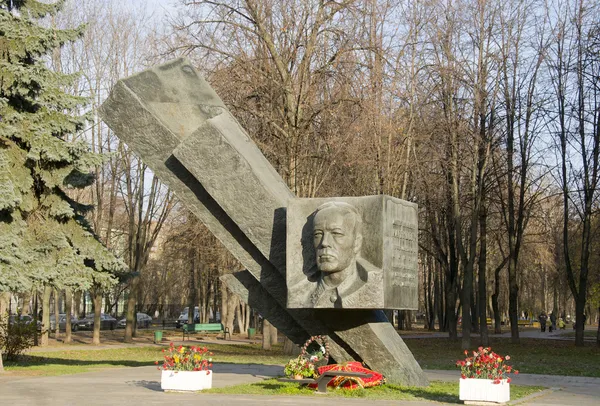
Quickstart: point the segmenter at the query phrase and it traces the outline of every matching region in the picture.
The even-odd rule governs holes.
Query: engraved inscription
[[[418,246],[416,225],[414,224],[399,220],[394,220],[392,226],[392,266],[390,278],[392,286],[409,287],[416,287],[418,282],[417,279],[417,254]]]

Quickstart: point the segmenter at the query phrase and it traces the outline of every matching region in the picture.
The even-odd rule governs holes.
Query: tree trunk
[[[126,324],[124,342],[128,343],[133,342],[133,337],[135,337],[136,322],[137,318],[135,312],[136,314],[136,308],[137,296],[139,281],[139,275],[132,278],[130,285],[130,290],[127,302],[126,319]]]
[[[31,313],[31,306],[30,302],[32,301],[33,295],[29,292],[24,292],[22,296],[22,308],[18,310],[19,315],[30,315]]]
[[[60,336],[59,315],[59,293],[58,289],[55,288],[53,292],[54,300],[54,307],[55,325],[55,329],[54,336],[55,340],[59,340]]]
[[[39,319],[38,310],[38,293],[36,290],[34,293],[34,319],[36,323],[37,323]],[[36,334],[34,336],[34,346],[38,346],[39,344],[39,335],[36,330]]]
[[[6,318],[6,322],[8,322],[8,304],[7,304],[10,299],[10,292],[2,292],[4,293],[0,293],[0,324],[3,323],[5,318]],[[4,370],[2,358],[2,347],[0,344],[0,373],[4,372]]]
[[[576,316],[575,335],[575,346],[584,346],[584,340],[585,318],[584,320],[586,296],[584,291],[584,293],[580,292],[577,296],[575,300],[575,312]]]
[[[479,333],[479,304],[478,300],[479,296],[478,293],[478,289],[477,278],[475,278],[476,274],[475,275],[475,268],[473,271],[473,284],[471,292],[471,301],[472,305],[471,314],[471,319],[472,333]]]
[[[190,281],[189,287],[188,306],[188,317],[187,324],[192,326],[195,322],[195,306],[198,301],[197,298],[196,268],[196,253],[193,247],[190,251],[191,260],[190,275],[189,281]]]
[[[494,273],[494,291],[491,298],[494,318],[494,334],[501,334],[501,326],[502,316],[499,307],[500,282],[499,277],[500,279],[500,272],[502,268],[498,266]]]
[[[483,202],[481,203],[479,216],[480,238],[480,248],[478,268],[478,302],[480,337],[480,344],[485,347],[489,346],[489,340],[487,322],[487,283],[486,279],[487,263],[487,208]],[[482,198],[485,199],[484,195]]]
[[[409,331],[412,330],[412,314],[411,310],[402,310],[400,313],[402,318],[404,322],[404,329]]]
[[[102,301],[103,295],[102,291],[98,288],[91,290],[92,295],[93,293],[94,311],[94,324],[93,331],[92,344],[97,345],[101,344],[100,343],[101,315],[102,309]]]
[[[518,294],[519,288],[517,284],[516,275],[516,258],[511,255],[509,262],[508,272],[509,278],[509,316],[511,331],[511,342],[514,344],[520,344],[518,325]]]
[[[226,286],[222,285],[221,291],[222,295],[222,302],[223,312],[225,315],[224,319],[222,314],[223,325],[228,328],[230,332],[234,332],[233,331],[235,312],[235,307],[237,306],[237,302],[238,298],[227,290]]]
[[[82,301],[82,311],[81,313],[82,317],[86,317],[87,313],[88,313],[87,310],[87,291],[83,291],[81,295]]]
[[[262,336],[262,349],[266,350],[270,350],[271,348],[271,325],[268,321],[267,319],[263,319]]]
[[[446,282],[446,290],[445,294],[446,306],[446,310],[447,326],[450,339],[455,340],[457,339],[457,327],[456,312],[455,308],[456,304],[456,296],[454,291],[454,287],[450,282]]]
[[[384,312],[388,320],[392,325],[394,328],[394,310],[390,309],[385,309]]]
[[[271,324],[270,327],[270,340],[272,345],[276,345],[278,342],[278,331],[276,327]]]
[[[235,306],[234,319],[235,321],[240,334],[243,334],[244,330],[243,329],[243,319],[242,308],[243,304],[239,303]]]
[[[245,315],[244,332],[247,332],[250,326],[250,322],[251,312],[250,307],[248,304],[244,304],[245,310]]]
[[[463,286],[461,297],[462,311],[462,324],[461,328],[462,332],[462,337],[461,344],[464,350],[470,349],[471,345],[471,300],[473,281],[473,267],[469,264],[464,267]]]
[[[600,347],[600,319],[598,323],[597,334],[597,346]],[[600,317],[600,307],[599,305],[598,309],[599,319]]]
[[[66,287],[65,292],[65,309],[66,319],[65,336],[64,343],[72,343],[72,328],[71,319],[73,312],[72,306],[73,302],[72,293],[70,289]]]
[[[435,312],[437,303],[437,299],[435,290],[434,273],[434,261],[432,256],[428,255],[427,258],[427,269],[425,273],[426,277],[426,287],[424,288],[426,292],[426,318],[425,327],[430,331],[435,331]]]
[[[444,296],[443,292],[444,292],[442,276],[442,271],[440,263],[436,263],[437,271],[435,277],[435,293],[436,297],[434,303],[437,311],[438,327],[440,332],[446,331],[445,316],[445,307]]]
[[[81,317],[81,312],[80,314],[81,308],[81,304],[82,292],[80,291],[76,291],[73,295],[73,311],[75,315],[79,318]]]
[[[50,318],[50,299],[52,291],[51,287],[47,285],[44,286],[42,301],[42,331],[40,343],[41,347],[48,346],[49,342]]]
[[[8,314],[9,308],[9,304],[11,296],[10,292],[3,292],[1,293],[0,294],[0,319],[4,318],[4,317],[10,315]]]
[[[224,284],[220,284],[221,300],[221,322],[225,328],[227,326],[229,319],[227,301],[229,294]]]
[[[300,347],[290,340],[289,338],[285,337],[284,342],[283,348],[283,352],[284,354],[292,356],[296,356],[300,354]]]

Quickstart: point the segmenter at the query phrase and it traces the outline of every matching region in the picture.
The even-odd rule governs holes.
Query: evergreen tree
[[[83,27],[65,30],[42,27],[38,22],[41,18],[53,15],[62,7],[64,1],[48,4],[33,0],[0,0],[0,291],[21,291],[44,286],[69,287],[75,290],[110,286],[116,282],[116,274],[124,270],[124,264],[110,253],[95,236],[84,217],[91,207],[81,204],[70,198],[67,192],[69,188],[84,188],[95,181],[89,169],[101,162],[101,157],[91,152],[83,141],[70,141],[68,137],[82,130],[87,118],[79,114],[86,99],[65,93],[64,89],[73,84],[77,77],[56,72],[48,67],[49,54],[56,48],[79,38],[83,32]]]

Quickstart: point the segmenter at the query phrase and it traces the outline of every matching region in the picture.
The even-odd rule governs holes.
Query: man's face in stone
[[[331,273],[341,271],[349,267],[358,251],[355,232],[355,223],[354,214],[343,209],[332,207],[319,210],[314,218],[313,239],[316,255],[316,261],[319,271]]]

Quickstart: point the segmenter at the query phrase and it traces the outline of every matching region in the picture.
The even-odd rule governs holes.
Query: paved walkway
[[[414,406],[443,404],[438,402],[392,401],[382,401],[326,397],[295,397],[209,394],[201,393],[164,393],[160,388],[160,374],[156,367],[144,367],[110,369],[73,375],[49,377],[13,377],[6,375],[0,375],[0,404],[41,406],[46,405],[74,405],[78,406],[113,405],[129,405],[133,402],[141,404],[154,405],[207,402],[217,405],[314,405],[407,405]],[[515,403],[521,405],[559,405],[596,406],[600,403],[600,378],[591,378],[520,374],[513,377],[514,383],[522,385],[537,385],[546,386],[552,389]],[[219,387],[258,382],[266,378],[283,375],[283,366],[273,365],[240,364],[216,364],[214,370],[213,387]],[[458,371],[435,371],[425,371],[430,380],[454,381],[458,379]]]
[[[217,405],[309,405],[313,406],[328,405],[407,405],[414,406],[443,404],[438,402],[394,401],[382,401],[327,397],[299,397],[207,394],[203,393],[164,393],[160,388],[160,373],[154,366],[133,368],[117,368],[65,376],[45,377],[23,377],[0,374],[0,405],[29,405],[33,406],[56,405],[94,406],[99,405],[129,405],[133,402],[151,405],[194,402],[207,402]],[[544,386],[550,389],[511,404],[523,405],[560,405],[595,406],[600,405],[600,378],[520,374],[512,377],[514,384]],[[258,382],[264,379],[283,375],[283,367],[275,365],[238,364],[215,364],[213,386],[219,387]],[[456,381],[459,376],[459,371],[425,370],[429,380]],[[565,339],[557,334],[529,330],[521,332],[521,337],[555,339]],[[193,344],[247,344],[249,340],[193,340]],[[75,346],[85,350],[136,346],[142,345],[137,343],[102,346]],[[403,336],[404,339],[432,337],[447,337],[447,333],[434,333],[426,335]],[[63,346],[39,349],[45,351],[64,350]],[[510,332],[502,334],[510,336]]]

